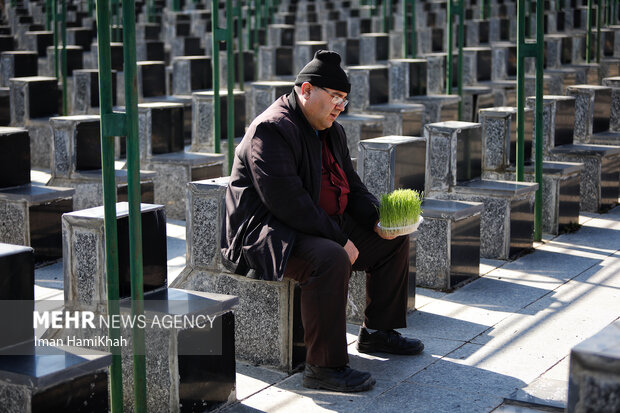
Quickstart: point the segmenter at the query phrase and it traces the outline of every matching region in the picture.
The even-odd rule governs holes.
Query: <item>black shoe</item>
[[[394,330],[379,330],[373,333],[369,333],[366,329],[362,327],[358,337],[357,350],[362,353],[370,353],[381,352],[394,354],[411,355],[415,355],[420,353],[424,350],[424,345],[420,340],[403,337],[401,334]]]
[[[370,390],[375,385],[375,379],[368,373],[352,369],[346,366],[335,368],[313,366],[307,363],[303,375],[303,386],[307,388],[328,390],[342,392],[358,392]]]

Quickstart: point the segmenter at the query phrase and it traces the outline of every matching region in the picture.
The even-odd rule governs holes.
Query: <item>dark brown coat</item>
[[[319,206],[321,179],[321,141],[297,105],[295,93],[286,96],[282,96],[252,122],[236,151],[226,197],[226,215],[222,236],[222,250],[225,265],[236,273],[266,280],[281,280],[297,232],[328,238],[344,246],[348,238],[336,223]],[[327,138],[335,158],[347,175],[351,191],[346,212],[367,228],[372,228],[378,219],[377,200],[366,188],[353,168],[348,149],[344,129],[336,121],[327,132]]]

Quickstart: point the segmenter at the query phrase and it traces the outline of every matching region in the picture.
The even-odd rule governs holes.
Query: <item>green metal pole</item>
[[[487,10],[488,4],[488,0],[481,0],[480,17],[481,20],[485,20],[488,16],[488,12]]]
[[[57,0],[53,0],[53,24],[54,28],[53,31],[54,53],[54,72],[56,79],[59,79],[59,67],[58,44],[59,41],[58,36],[58,11]]]
[[[524,0],[518,0],[517,5],[517,17],[518,21],[517,32],[517,136],[516,159],[516,175],[517,181],[524,181],[524,105],[525,101],[524,90],[525,33],[525,19],[526,17]],[[541,124],[537,124],[537,129],[542,129]]]
[[[237,27],[238,49],[238,76],[239,88],[242,92],[244,89],[244,53],[243,30],[243,0],[237,0],[236,14],[238,23]],[[232,25],[230,30],[232,33]]]
[[[453,0],[448,0],[447,3],[447,58],[446,83],[446,94],[452,94],[452,79],[453,45],[453,27],[452,23],[453,17]]]
[[[596,62],[600,64],[600,54],[601,46],[600,48],[601,32],[601,25],[602,17],[601,19],[602,7],[601,0],[598,0],[597,5],[597,30],[596,51]]]
[[[415,0],[402,0],[403,28],[403,58],[413,57],[413,58],[417,57],[417,46],[415,26],[416,21]],[[411,30],[410,38],[407,34],[407,30]],[[407,12],[410,7],[411,13]]]
[[[67,46],[66,23],[66,4],[67,0],[61,0],[62,4],[61,9],[61,35],[62,41],[61,62],[62,84],[62,111],[63,116],[68,116],[67,99]]]
[[[536,103],[535,124],[541,126],[536,128],[535,145],[536,152],[535,157],[535,176],[538,187],[535,198],[534,241],[541,241],[542,237],[542,230],[543,176],[543,102],[543,96],[544,82],[543,78],[544,72],[544,1],[538,1],[536,12]]]
[[[234,149],[235,144],[234,139],[234,60],[233,21],[233,15],[232,0],[226,0],[226,9],[227,25],[226,29],[227,35],[227,116],[227,137],[228,159],[228,173],[230,174],[234,157]]]
[[[458,13],[459,18],[458,35],[457,42],[458,40],[458,49],[457,72],[457,91],[460,98],[458,105],[458,120],[462,120],[462,100],[463,96],[462,89],[463,56],[464,38],[464,17],[465,13],[464,6],[464,0],[459,0]]]
[[[591,20],[592,6],[592,0],[587,0],[587,19],[586,26],[587,24],[586,35],[586,63],[590,63],[591,61],[590,50],[592,30]]]
[[[123,35],[124,73],[125,81],[125,101],[127,132],[126,138],[127,150],[128,196],[130,236],[129,240],[132,306],[132,314],[135,319],[143,315],[144,311],[142,235],[141,225],[140,172],[138,122],[138,111],[135,12],[135,0],[124,0],[122,4],[123,24]],[[146,373],[144,329],[136,325],[133,329],[133,366],[134,388],[134,411],[140,413],[146,413]]]
[[[220,97],[219,66],[219,42],[223,36],[225,40],[225,34],[219,26],[219,18],[218,14],[219,8],[219,0],[212,0],[212,11],[211,15],[212,19],[212,80],[214,99],[213,103],[214,107],[214,153],[221,153],[220,140],[221,127],[220,124]]]
[[[114,135],[108,132],[108,117],[112,116],[113,101],[112,94],[109,0],[98,0],[96,9],[97,27],[98,61],[99,75],[98,79],[99,89],[99,99],[101,118],[100,124],[102,155],[102,177],[103,193],[105,249],[108,314],[113,317],[120,315],[119,288],[118,247],[116,209],[116,193],[114,163]],[[112,363],[110,367],[110,395],[111,413],[121,413],[123,408],[122,363],[120,346],[113,346],[109,348],[112,355]],[[120,328],[110,324],[108,334],[114,344],[120,342]]]
[[[53,15],[52,4],[53,4],[52,0],[46,0],[46,30],[50,31],[52,26]]]

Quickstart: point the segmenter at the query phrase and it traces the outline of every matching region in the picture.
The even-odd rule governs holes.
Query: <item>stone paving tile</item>
[[[566,355],[573,346],[594,334],[619,317],[617,313],[609,310],[616,307],[620,299],[620,260],[615,255],[603,261],[601,266],[594,267],[561,286],[551,293],[498,323],[488,334],[475,338],[473,342],[497,347],[514,345],[518,343],[531,343],[530,346],[539,348],[550,346],[561,355]]]
[[[498,396],[477,394],[472,392],[465,392],[439,386],[430,386],[417,383],[405,382],[371,400],[362,412],[400,413],[404,412],[439,413],[472,412],[489,412],[502,403],[503,399]]]
[[[238,400],[243,400],[268,387],[286,378],[287,374],[283,372],[273,370],[265,368],[260,368],[240,362],[236,362],[236,396]]]
[[[395,355],[391,355],[379,353],[371,355],[357,352],[354,344],[349,346],[350,363],[351,367],[360,370],[370,372],[377,381],[403,381],[440,359],[442,357],[452,352],[465,343],[458,341],[428,338],[423,340],[426,349],[420,354],[415,356]]]
[[[420,372],[405,381],[450,389],[460,392],[491,396],[506,396],[525,385],[538,376],[531,372],[532,368],[540,364],[541,356],[537,354],[520,349],[514,349],[508,354],[509,349],[495,348],[473,344],[465,344]]]
[[[506,313],[516,311],[547,294],[550,290],[546,284],[543,288],[516,283],[508,280],[486,276],[468,285],[448,296],[442,299],[443,302],[457,303],[466,306]]]
[[[340,393],[318,390],[307,389],[302,386],[302,374],[298,373],[291,376],[274,386],[269,387],[259,393],[225,409],[226,412],[264,412],[275,413],[306,412],[310,411],[315,412],[361,412],[375,398],[394,387],[398,383],[385,381],[379,381],[371,391],[360,393]]]
[[[409,314],[407,318],[409,332],[419,338],[430,337],[461,341],[466,342],[482,334],[491,327],[512,314],[510,313],[490,310],[486,308],[465,305],[444,300],[438,300],[425,306],[420,310]]]

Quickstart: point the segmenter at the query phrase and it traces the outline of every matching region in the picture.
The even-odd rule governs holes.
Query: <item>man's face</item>
[[[331,127],[333,123],[345,107],[345,103],[335,104],[335,98],[340,98],[344,99],[348,94],[337,90],[315,86],[308,83],[302,86],[302,92],[307,96],[306,101],[306,107],[305,114],[311,126],[317,130],[323,130]]]

